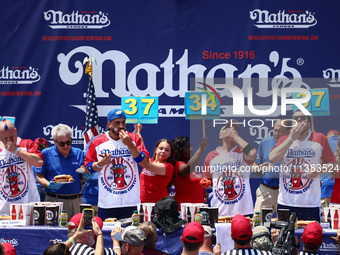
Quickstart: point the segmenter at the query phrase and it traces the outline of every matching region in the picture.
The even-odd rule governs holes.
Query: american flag
[[[86,113],[85,126],[84,145],[84,149],[86,145],[93,137],[98,135],[100,131],[98,122],[98,113],[97,109],[95,91],[92,78],[90,76],[89,80],[89,83],[87,91],[86,100]]]

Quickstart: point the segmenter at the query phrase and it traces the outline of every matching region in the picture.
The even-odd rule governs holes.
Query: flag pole
[[[96,64],[96,60],[92,57],[91,56],[89,57],[85,57],[83,62],[83,66],[86,62],[85,73],[85,74],[89,74],[89,82],[87,91],[86,96],[86,104],[85,121],[84,144],[84,148],[85,150],[86,146],[93,137],[97,136],[100,132],[98,114],[96,101],[95,90],[93,82],[93,72],[92,68],[93,64]]]

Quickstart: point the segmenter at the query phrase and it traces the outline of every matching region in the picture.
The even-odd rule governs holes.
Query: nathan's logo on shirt
[[[101,29],[110,25],[110,21],[105,13],[101,11],[98,12],[94,11],[82,11],[80,14],[79,11],[74,11],[70,14],[61,12],[63,11],[47,10],[49,11],[44,12],[44,18],[46,21],[50,21],[49,27],[53,29]]]
[[[313,149],[307,148],[303,149],[288,149],[288,151],[286,157],[291,158],[304,157],[304,158],[313,157],[317,154],[316,153]]]
[[[136,183],[134,170],[130,163],[122,158],[117,157],[112,160],[111,165],[107,166],[101,176],[101,181],[105,189],[110,192],[114,194],[122,194],[126,193],[132,189]]]
[[[0,195],[7,200],[11,202],[17,201],[26,195],[28,191],[27,184],[26,176],[25,176],[23,167],[19,167],[18,165],[12,165],[5,168],[3,168],[2,171],[1,190]]]
[[[222,173],[219,177],[217,181],[217,187],[215,191],[215,194],[220,201],[225,204],[231,204],[235,203],[241,199],[243,197],[245,189],[245,186],[240,175],[234,172],[229,171],[226,173]]]
[[[104,155],[107,154],[111,154],[113,156],[124,157],[131,156],[131,151],[130,153],[129,149],[118,149],[112,150],[104,149],[100,151],[100,154]]]
[[[309,165],[303,158],[299,158],[292,161],[287,165],[290,170],[290,172],[284,174],[283,179],[284,188],[290,193],[297,194],[301,194],[310,188],[311,185],[313,181],[313,179],[309,178],[308,173]]]

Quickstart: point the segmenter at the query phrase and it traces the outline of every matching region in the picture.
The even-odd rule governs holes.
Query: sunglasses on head
[[[48,246],[55,245],[59,245],[63,248],[64,246],[64,255],[69,254],[70,254],[66,245],[66,243],[64,243],[59,240],[50,240]]]
[[[307,119],[307,116],[303,116],[305,115],[301,116],[293,116],[292,119],[294,120],[298,120],[299,118],[304,121],[305,120]]]
[[[56,140],[55,140],[57,144],[61,147],[64,147],[66,145],[71,145],[72,144],[72,140],[69,140],[65,142],[59,142]]]

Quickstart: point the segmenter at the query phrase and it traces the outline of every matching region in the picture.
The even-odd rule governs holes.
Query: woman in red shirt
[[[142,203],[155,203],[164,198],[168,196],[168,186],[172,179],[174,168],[175,158],[175,149],[173,144],[170,140],[166,139],[162,139],[157,142],[153,157],[152,159],[148,159],[142,152],[140,152],[132,142],[130,138],[125,132],[121,131],[120,134],[120,138],[125,145],[127,145],[132,155],[137,163],[143,167],[142,171],[140,175],[140,198]]]
[[[200,186],[201,174],[195,171],[195,167],[198,163],[203,153],[207,146],[207,139],[203,138],[198,149],[191,159],[190,157],[190,153],[192,150],[190,143],[189,138],[184,136],[179,136],[173,139],[176,150],[176,161],[174,173],[174,178],[173,182],[176,191],[175,198],[177,202],[179,207],[179,212],[181,209],[180,203],[204,203],[204,189]],[[192,171],[189,169],[192,168]]]

